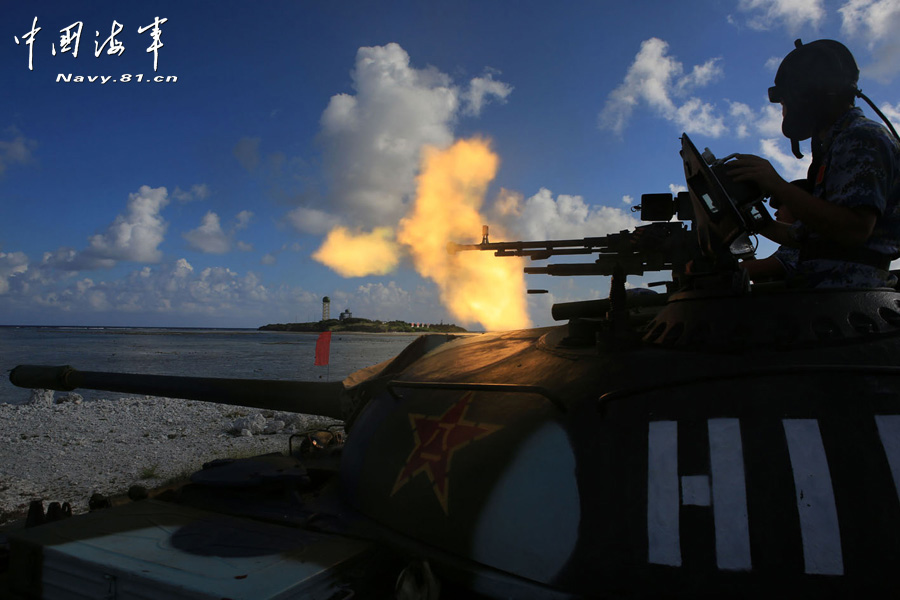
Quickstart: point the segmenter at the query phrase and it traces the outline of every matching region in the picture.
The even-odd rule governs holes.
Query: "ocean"
[[[329,366],[314,366],[314,350],[318,334],[261,331],[246,329],[137,328],[109,327],[8,327],[0,327],[0,403],[21,404],[29,400],[31,391],[13,386],[8,379],[9,370],[20,364],[69,365],[79,370],[120,372],[169,375],[313,381],[341,380],[354,371],[388,359],[398,354],[416,338],[416,334],[373,334],[333,333]],[[77,390],[87,400],[102,398],[120,398],[128,395],[101,391]]]

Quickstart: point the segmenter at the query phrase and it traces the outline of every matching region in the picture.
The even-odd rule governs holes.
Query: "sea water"
[[[372,334],[332,333],[329,366],[314,366],[315,347],[318,335],[313,334],[234,329],[60,327],[0,327],[0,402],[19,404],[29,401],[31,391],[11,385],[8,378],[9,371],[18,364],[49,365],[68,365],[83,371],[103,371],[167,375],[312,381],[341,380],[354,371],[383,361],[397,355],[416,338],[416,334]],[[128,395],[102,391],[77,390],[87,400],[106,398],[117,399]]]

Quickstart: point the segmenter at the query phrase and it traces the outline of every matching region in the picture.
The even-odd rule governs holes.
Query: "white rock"
[[[259,434],[266,428],[266,418],[259,413],[255,413],[246,417],[241,417],[234,421],[232,427],[232,431],[237,432],[241,432],[245,429],[249,430],[252,434]]]
[[[285,422],[278,420],[268,421],[262,433],[270,435],[281,432],[285,429]]]
[[[81,404],[83,401],[83,396],[77,393],[65,393],[58,397],[56,401],[57,404],[62,404],[67,402],[71,402],[75,404]]]
[[[32,406],[40,407],[53,405],[54,401],[54,391],[46,389],[33,389],[28,404]]]
[[[140,397],[126,401],[93,400],[77,405],[77,400],[51,405],[48,400],[52,392],[38,392],[32,405],[0,405],[0,418],[3,422],[0,440],[0,525],[5,524],[2,518],[26,509],[31,500],[70,502],[74,513],[87,512],[89,496],[95,491],[108,495],[123,493],[133,484],[147,484],[139,479],[143,471],[155,465],[161,481],[201,469],[204,462],[237,454],[242,456],[286,451],[286,439],[279,435],[254,435],[249,427],[239,439],[224,431],[231,423],[223,423],[220,405]],[[247,421],[255,421],[261,432],[267,424],[264,417],[257,415]],[[240,409],[250,415],[253,409]],[[171,440],[167,434],[177,434]]]

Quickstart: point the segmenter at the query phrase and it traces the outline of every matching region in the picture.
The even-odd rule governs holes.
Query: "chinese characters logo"
[[[99,57],[105,49],[107,55],[121,56],[125,51],[124,42],[118,37],[124,30],[123,24],[113,20],[109,36],[101,44],[99,41],[100,31],[95,31],[94,53],[94,57]],[[59,54],[70,53],[73,58],[77,58],[81,41],[83,22],[78,21],[59,30]],[[167,22],[169,18],[161,18],[157,16],[152,23],[137,28],[137,33],[141,35],[149,32],[152,41],[146,49],[147,54],[153,52],[153,61],[154,73],[158,68],[158,51],[165,45],[161,40],[162,31],[161,26]],[[38,26],[38,16],[33,21],[31,30],[23,34],[20,41],[19,36],[14,36],[15,43],[19,45],[24,42],[28,47],[28,70],[34,70],[34,45],[37,35],[44,28]],[[51,55],[57,56],[57,43],[51,43]]]

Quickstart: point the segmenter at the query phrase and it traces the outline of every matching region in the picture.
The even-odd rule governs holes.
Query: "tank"
[[[529,274],[612,276],[609,298],[553,306],[559,326],[467,336],[423,335],[395,358],[334,384],[252,382],[84,373],[69,368],[17,367],[10,377],[19,386],[61,389],[81,387],[211,400],[343,417],[347,439],[318,452],[316,439],[301,440],[284,455],[209,464],[175,494],[23,530],[11,536],[10,593],[22,597],[79,597],[56,592],[75,579],[101,597],[256,598],[647,598],[872,597],[896,594],[900,536],[900,293],[893,289],[809,290],[750,283],[737,261],[753,256],[749,237],[769,218],[758,190],[729,181],[726,160],[698,151],[684,134],[681,151],[688,191],[677,195],[645,194],[640,207],[647,225],[607,236],[574,240],[491,243],[485,230],[481,244],[451,245],[449,252],[486,251],[541,260],[560,255],[590,255],[593,261],[528,267]],[[672,274],[660,293],[629,291],[627,276],[657,271]]]

